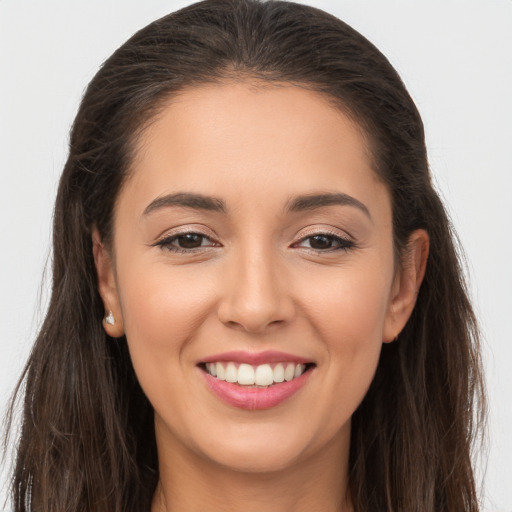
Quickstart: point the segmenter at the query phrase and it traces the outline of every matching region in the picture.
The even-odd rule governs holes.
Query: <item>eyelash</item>
[[[188,254],[193,253],[205,248],[217,247],[221,244],[214,242],[211,238],[204,234],[197,232],[189,231],[191,232],[184,232],[163,238],[157,241],[154,245],[175,253]],[[323,253],[328,253],[338,251],[349,251],[355,247],[354,242],[350,240],[328,232],[316,232],[302,238],[290,247],[297,248],[306,241],[312,239],[316,237],[322,237],[329,240],[331,245],[336,244],[337,246],[324,249],[317,249],[312,246],[303,248],[318,254]],[[187,236],[195,236],[201,238],[201,243],[198,247],[188,248],[179,247],[172,245],[180,239]],[[210,245],[201,245],[206,240],[210,241]]]
[[[180,233],[160,239],[154,245],[175,253],[189,254],[205,248],[209,248],[219,246],[216,242],[213,242],[211,238],[204,234],[198,232],[190,231]],[[185,248],[173,246],[172,244],[181,238],[187,237],[185,236],[196,236],[202,238],[201,243],[205,240],[209,240],[212,244],[205,246],[201,245],[197,247],[191,248]]]
[[[308,240],[310,240],[311,245],[311,239],[318,237],[322,237],[328,239],[332,244],[336,244],[336,247],[331,247],[324,249],[316,249],[312,247],[304,247],[308,250],[318,254],[323,253],[327,253],[339,251],[349,251],[355,247],[355,243],[348,239],[332,233],[326,232],[315,232],[304,237],[296,243],[291,246],[296,247]]]

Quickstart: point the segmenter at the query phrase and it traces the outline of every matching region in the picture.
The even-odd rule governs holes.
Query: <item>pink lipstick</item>
[[[272,351],[256,353],[234,351],[207,357],[198,364],[209,388],[216,396],[229,405],[248,410],[260,410],[272,408],[282,403],[297,393],[306,383],[310,376],[315,365],[311,360],[285,353]]]

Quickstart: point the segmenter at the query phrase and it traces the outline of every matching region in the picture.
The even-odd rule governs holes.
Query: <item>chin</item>
[[[347,429],[343,428],[337,432],[329,433],[327,429],[315,428],[303,421],[300,429],[295,425],[278,424],[233,426],[231,433],[227,428],[217,434],[210,430],[203,446],[198,448],[200,453],[212,463],[233,471],[245,473],[268,473],[291,470],[299,468],[309,460],[310,462],[314,459],[348,444],[350,433],[350,421]]]
[[[270,473],[288,470],[296,465],[300,462],[302,452],[300,448],[291,444],[285,447],[266,442],[264,447],[256,444],[247,444],[244,446],[234,446],[230,443],[220,452],[206,454],[211,462],[228,470],[243,473]]]

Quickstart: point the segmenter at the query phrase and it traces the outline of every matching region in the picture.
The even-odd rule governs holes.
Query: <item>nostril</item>
[[[218,306],[218,318],[223,324],[231,328],[241,328],[248,332],[257,333],[263,331],[271,326],[275,327],[283,324],[290,320],[295,314],[295,306],[285,283],[280,280],[273,261],[265,261],[265,255],[257,260],[253,254],[249,262],[245,261],[243,268],[239,269],[234,265],[232,276],[225,276],[222,293]]]

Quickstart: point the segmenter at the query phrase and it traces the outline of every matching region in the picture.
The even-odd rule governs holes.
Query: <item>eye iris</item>
[[[311,248],[316,249],[327,249],[332,248],[333,242],[331,238],[331,237],[324,235],[316,235],[311,237],[310,238],[310,244]]]
[[[177,242],[181,248],[191,249],[196,248],[201,246],[203,237],[202,235],[191,233],[181,235],[177,237]]]

